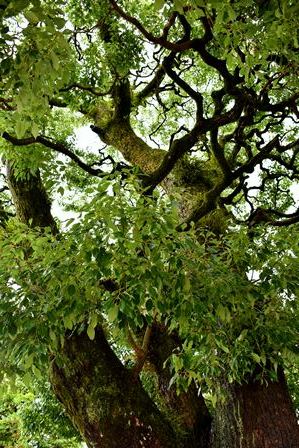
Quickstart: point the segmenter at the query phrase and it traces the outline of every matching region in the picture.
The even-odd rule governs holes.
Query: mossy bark
[[[143,389],[140,382],[132,375],[131,371],[125,368],[111,349],[101,329],[97,329],[95,339],[91,341],[86,334],[73,334],[66,338],[63,349],[59,356],[59,364],[55,359],[52,361],[50,377],[55,394],[63,404],[69,416],[90,448],[126,448],[130,447],[159,448],[172,448],[177,446],[176,437],[170,425],[150,399]]]
[[[165,403],[179,420],[184,435],[182,438],[182,445],[187,448],[207,448],[209,439],[211,426],[211,417],[206,405],[203,397],[196,387],[194,383],[189,387],[188,391],[177,394],[175,387],[168,387],[172,376],[168,366],[165,366],[165,362],[175,349],[181,345],[179,338],[173,333],[168,333],[166,326],[156,324],[152,329],[151,342],[149,349],[149,362],[153,365],[158,376],[159,391]]]
[[[51,379],[55,393],[62,402],[69,415],[91,448],[126,447],[164,448],[181,446],[168,422],[143,389],[139,381],[121,363],[111,349],[104,336],[102,330],[98,329],[95,339],[91,341],[84,332],[66,337],[63,350],[51,365]],[[211,448],[297,448],[299,444],[298,426],[283,375],[280,373],[278,381],[269,381],[268,386],[252,381],[230,388],[230,398],[225,405],[217,408],[213,424]],[[202,397],[198,397],[194,386],[185,394],[178,396],[173,389],[168,388],[170,376],[163,364],[177,343],[173,339],[163,336],[158,332],[153,334],[150,360],[155,366],[159,379],[160,392],[168,404],[180,417],[187,434],[184,444],[185,448],[209,446],[210,419]],[[56,224],[51,214],[50,203],[38,172],[33,175],[29,173],[25,180],[16,178],[12,169],[8,167],[8,182],[18,217],[21,221],[34,226],[51,228],[53,233],[57,232]],[[131,129],[119,127],[119,138],[125,150],[138,152],[141,140],[137,137],[131,142]],[[144,160],[143,171],[151,171],[154,167],[154,160],[161,160],[161,152],[154,153],[149,157],[144,146],[144,152],[140,151],[139,155]]]
[[[8,184],[12,197],[16,211],[16,215],[21,222],[28,224],[33,227],[50,227],[53,233],[57,233],[57,226],[51,214],[51,205],[45,189],[43,186],[39,170],[34,174],[27,172],[24,178],[20,178],[16,177],[13,168],[7,163],[7,178]]]
[[[268,384],[261,384],[260,382],[252,380],[241,385],[232,385],[225,387],[228,397],[224,404],[217,407],[216,413],[213,423],[211,442],[211,448],[295,448],[299,447],[299,428],[283,373],[280,371],[277,381],[269,381]]]
[[[178,440],[171,426],[142,388],[140,381],[126,369],[115,355],[107,342],[101,329],[98,329],[95,340],[91,342],[85,333],[73,335],[66,338],[63,350],[51,363],[51,381],[56,395],[60,399],[72,420],[90,447],[159,447],[201,447],[206,446],[197,443],[198,428],[201,428],[202,411],[206,419],[206,410],[202,398],[198,398],[196,390],[177,396],[174,390],[167,391],[170,378],[169,370],[163,369],[163,363],[178,343],[164,331],[159,330],[153,340],[151,355],[155,358],[157,373],[161,377],[159,381],[162,394],[169,405],[179,416],[188,437],[183,440]],[[50,227],[53,233],[57,233],[56,224],[51,214],[51,205],[38,172],[34,174],[30,173],[23,179],[17,178],[12,169],[8,165],[8,181],[18,218],[23,222],[35,227]]]

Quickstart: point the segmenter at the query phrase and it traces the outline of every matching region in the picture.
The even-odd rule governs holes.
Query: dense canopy
[[[26,381],[47,380],[88,447],[124,447],[295,448],[299,445],[298,425],[289,392],[298,401],[298,280],[299,80],[299,3],[291,0],[93,1],[4,0],[0,4],[0,134],[1,169],[0,188],[0,324],[1,370],[8,379],[16,375]]]

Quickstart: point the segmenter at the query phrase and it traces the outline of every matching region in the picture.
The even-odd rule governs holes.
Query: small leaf
[[[15,133],[16,131],[17,138],[21,138],[23,137],[25,133],[28,128],[28,122],[27,122],[23,120],[18,120],[16,124]]]
[[[22,380],[27,387],[31,387],[32,377],[29,371],[25,373],[23,377],[22,375]]]
[[[95,328],[90,324],[89,323],[87,330],[87,334],[90,340],[93,340],[95,337]]]
[[[29,10],[24,13],[25,18],[31,23],[35,24],[39,22],[39,18],[37,16],[33,11]]]
[[[32,366],[34,358],[34,354],[32,353],[26,357],[24,363],[24,367],[25,369],[29,369]]]
[[[50,330],[49,334],[51,341],[52,341],[54,346],[56,347],[57,345],[57,338],[55,332],[52,330]]]
[[[146,309],[147,311],[151,311],[153,309],[154,305],[152,300],[150,299],[146,301]]]
[[[33,125],[32,123],[31,132],[34,138],[38,138],[37,137],[39,133],[39,127],[34,121]]]
[[[259,355],[255,353],[252,353],[251,355],[254,361],[258,363],[260,363],[261,359]]]
[[[97,314],[93,313],[91,316],[89,325],[93,327],[94,329],[96,326],[98,321],[98,317]]]
[[[64,26],[66,22],[62,17],[55,17],[54,19],[53,17],[53,22],[54,22],[57,28],[58,29],[62,29]]]
[[[59,70],[60,66],[59,60],[56,54],[54,53],[56,52],[51,51],[50,55],[53,68],[56,70]]]
[[[107,313],[109,321],[113,321],[116,320],[116,319],[118,315],[118,308],[117,306],[113,306],[113,307],[109,309]]]
[[[73,327],[73,320],[72,315],[69,315],[64,318],[64,324],[65,328],[71,330]]]
[[[159,10],[163,8],[165,1],[163,0],[155,0],[154,7],[155,9]]]
[[[191,287],[190,280],[188,276],[189,275],[185,275],[184,279],[183,290],[186,294],[187,293],[190,291]]]
[[[32,366],[32,370],[34,374],[37,378],[37,379],[41,379],[42,377],[41,371],[34,365]]]

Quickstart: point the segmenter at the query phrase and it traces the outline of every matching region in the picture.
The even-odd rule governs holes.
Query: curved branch
[[[232,87],[241,82],[243,78],[231,75],[227,68],[226,62],[222,59],[218,59],[206,50],[206,45],[212,38],[212,34],[211,29],[206,18],[205,17],[202,21],[205,31],[204,37],[184,40],[179,41],[174,43],[167,40],[164,35],[157,37],[147,30],[138,19],[126,13],[118,4],[115,0],[109,0],[112,7],[123,19],[137,28],[143,35],[146,39],[155,44],[175,52],[181,52],[190,49],[192,49],[198,53],[206,64],[216,69],[222,76],[228,89],[232,89]],[[188,35],[186,21],[181,21],[186,36]]]
[[[77,89],[89,92],[94,95],[100,97],[102,97],[110,94],[111,93],[111,89],[105,92],[101,92],[96,89],[93,87],[88,85],[84,85],[80,83],[73,83],[70,85],[60,89],[59,91],[61,92],[65,92],[74,89],[78,88]]]
[[[248,224],[249,228],[253,227],[260,224],[265,224],[277,227],[288,226],[299,222],[299,209],[295,212],[288,215],[275,210],[258,207],[257,209],[252,212],[248,219]],[[270,216],[274,214],[279,215],[285,217],[286,219],[279,220],[275,220]]]
[[[137,104],[139,104],[145,99],[153,94],[158,88],[163,80],[165,76],[165,71],[163,67],[162,66],[157,69],[157,70],[154,76],[150,82],[137,94],[136,99]]]
[[[198,206],[194,208],[190,215],[185,222],[181,223],[178,227],[178,230],[186,230],[190,229],[192,223],[196,223],[197,222],[208,214],[212,211],[216,209],[217,205],[220,195],[226,188],[230,186],[232,178],[228,178],[222,180],[206,193],[204,198],[202,202]]]
[[[126,21],[136,27],[143,35],[147,39],[151,42],[155,44],[161,45],[167,49],[174,51],[182,51],[191,48],[191,40],[179,43],[174,43],[167,41],[168,28],[170,20],[168,22],[164,28],[162,35],[163,36],[157,37],[151,33],[143,26],[139,20],[132,16],[126,13],[118,4],[115,0],[109,0],[112,7],[118,14],[120,16]],[[172,15],[170,19],[174,17]]]
[[[219,144],[218,137],[218,128],[214,129],[212,129],[210,133],[211,137],[211,147],[214,155],[222,172],[225,177],[231,177],[232,173],[227,160],[226,160],[224,152],[224,148]]]
[[[66,146],[61,143],[52,141],[42,136],[19,139],[11,135],[6,132],[5,131],[2,135],[3,138],[11,143],[16,146],[26,146],[34,144],[39,143],[48,148],[52,149],[57,152],[65,155],[75,162],[77,165],[85,171],[94,176],[98,176],[105,173],[99,169],[95,169],[91,166],[82,161],[76,154],[69,150]]]
[[[268,157],[272,150],[278,146],[279,146],[279,138],[277,134],[272,140],[261,149],[259,153],[254,156],[247,162],[233,172],[233,178],[235,179],[239,178],[242,174],[247,173],[251,173],[253,172],[255,167],[265,159]]]
[[[163,181],[172,170],[179,159],[191,149],[195,144],[198,140],[199,134],[197,125],[190,132],[179,139],[175,140],[171,143],[169,151],[165,153],[165,155],[159,167],[149,176],[145,179],[144,183],[145,187],[148,187],[151,192],[157,185]]]
[[[299,222],[299,212],[297,215],[291,218],[279,221],[272,221],[270,224],[277,227],[288,226],[296,223]]]
[[[171,66],[171,62],[172,61],[167,58],[163,61],[163,66],[168,76],[180,87],[196,102],[197,110],[197,115],[198,119],[203,118],[203,97],[200,92],[195,91],[190,85],[186,82],[176,73],[172,70]]]

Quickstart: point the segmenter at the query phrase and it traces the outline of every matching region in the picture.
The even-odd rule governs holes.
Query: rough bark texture
[[[218,408],[213,422],[212,439],[211,448],[295,448],[299,447],[299,428],[296,418],[283,373],[281,372],[277,381],[268,382],[268,385],[257,382],[251,381],[247,384],[239,385],[227,388],[229,394],[229,398],[224,405]]]
[[[149,348],[149,361],[155,368],[158,378],[160,392],[163,397],[166,404],[179,419],[181,423],[185,435],[182,442],[186,448],[190,448],[194,447],[201,448],[207,448],[211,426],[211,417],[207,408],[203,397],[199,392],[194,384],[191,385],[188,391],[177,395],[175,387],[168,388],[171,378],[171,373],[168,368],[163,365],[175,348],[179,347],[181,343],[178,337],[174,334],[169,334],[166,327],[156,324],[153,328],[151,338],[151,344]]]
[[[177,396],[174,389],[168,389],[170,377],[169,371],[163,368],[164,361],[180,343],[158,328],[153,332],[149,357],[158,374],[160,392],[171,409],[177,413],[186,432],[186,437],[182,444],[177,439],[169,423],[159,411],[140,384],[120,362],[111,349],[100,329],[97,330],[96,338],[92,341],[83,333],[66,337],[64,347],[58,358],[52,362],[51,371],[52,383],[57,396],[62,402],[69,415],[91,448],[126,447],[166,448],[170,447],[201,448],[207,447],[210,429],[210,419],[203,398],[198,396],[194,384],[187,393]],[[299,444],[298,427],[283,375],[279,374],[279,381],[269,383],[268,387],[252,382],[231,388],[231,397],[225,405],[217,409],[213,425],[211,448],[297,448]],[[21,221],[33,226],[50,227],[53,233],[57,232],[56,224],[51,214],[49,201],[38,172],[34,175],[30,174],[23,180],[16,178],[12,169],[8,166],[8,182],[18,217]],[[141,167],[146,171],[152,169],[156,155],[152,154],[150,165]],[[136,137],[136,154],[139,141]]]
[[[95,448],[116,447],[122,448],[129,447],[149,447],[164,448],[177,446],[176,437],[171,427],[143,389],[140,382],[122,365],[109,346],[101,329],[97,329],[95,340],[91,341],[85,333],[73,335],[65,338],[64,347],[57,357],[63,362],[59,364],[54,360],[51,365],[51,382],[56,395],[63,404],[69,416],[79,430],[89,447]],[[8,164],[7,171],[8,183],[19,220],[35,227],[50,227],[54,233],[58,233],[56,224],[51,214],[51,205],[41,180],[39,171],[34,174],[28,173],[25,179],[20,179],[15,176],[12,168]]]
[[[285,448],[299,447],[298,427],[284,380],[270,383],[268,387],[253,382],[239,386],[232,393],[233,398],[229,400],[225,407],[220,406],[217,410],[215,420],[213,424],[213,438],[211,444],[211,448]],[[177,411],[185,425],[189,427],[189,447],[196,440],[195,447],[208,446],[209,430],[209,417],[205,410],[205,405],[202,398],[202,407],[192,395],[191,388],[188,394],[178,397],[172,389],[168,389],[170,377],[168,372],[162,367],[164,361],[171,353],[174,347],[169,351],[168,343],[157,341],[153,346],[161,348],[162,352],[157,351],[155,355],[151,354],[158,374],[160,391],[169,407]],[[124,128],[125,135],[118,130],[112,120],[104,135],[100,135],[103,140],[112,145],[131,163],[138,166],[146,173],[156,170],[164,152],[155,155],[154,151],[136,136],[128,123]],[[175,172],[175,181],[167,179],[163,181],[162,186],[167,192],[180,190],[182,196],[181,213],[182,218],[189,214],[193,201],[198,199],[200,194],[204,195],[207,188],[205,177],[198,168],[197,172],[198,176],[194,185],[185,173]],[[223,221],[226,217],[219,208],[201,220],[201,224],[219,234],[223,233]],[[184,400],[186,400],[186,407],[184,412]],[[122,135],[121,140],[117,137]],[[117,124],[121,124],[120,120]]]
[[[161,448],[173,447],[177,446],[175,436],[169,424],[144,391],[140,383],[121,363],[111,349],[105,338],[102,330],[98,329],[95,338],[92,342],[85,333],[79,335],[75,334],[66,339],[61,355],[59,366],[55,359],[52,363],[50,377],[56,395],[63,404],[68,414],[90,448],[126,448],[130,447]]]
[[[57,226],[51,214],[51,204],[42,183],[39,171],[34,174],[28,172],[25,178],[21,179],[16,177],[13,170],[9,164],[7,164],[7,178],[9,187],[16,211],[16,214],[19,220],[24,223],[29,224],[33,227],[50,227],[53,233],[57,234]]]

